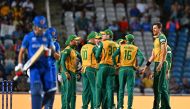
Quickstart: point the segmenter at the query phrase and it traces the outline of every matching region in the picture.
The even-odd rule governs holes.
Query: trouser
[[[163,95],[161,95],[161,108],[159,109],[166,109],[166,104],[165,104]],[[169,99],[169,103],[170,101],[170,97],[169,86],[169,82],[170,78],[169,77],[166,81],[166,85],[168,93]],[[169,71],[169,73],[170,73],[170,72]]]
[[[96,107],[99,108],[101,104],[102,102],[103,104],[103,99],[101,98],[105,98],[103,96],[103,91],[107,94],[106,98],[107,97],[106,101],[107,100],[106,104],[107,109],[112,108],[114,98],[113,94],[114,90],[113,84],[114,74],[115,70],[113,66],[105,64],[100,64],[99,67],[99,69],[96,76],[97,76],[96,79]]]
[[[45,105],[49,102],[44,102],[47,101],[48,101],[52,98],[54,97],[54,93],[49,94],[51,93],[49,92],[52,92],[56,90],[56,84],[54,80],[53,81],[53,77],[49,68],[51,67],[45,65],[39,64],[34,64],[30,69],[29,71],[30,75],[30,86],[32,101],[32,109],[41,109],[43,105]],[[43,97],[42,95],[43,93],[41,92],[45,92],[45,95],[48,94],[48,97]],[[43,99],[44,101],[43,103]],[[52,107],[51,105],[50,107]],[[44,99],[45,99],[47,100],[45,100]]]
[[[128,101],[128,109],[132,109],[133,97],[133,93],[135,82],[135,72],[133,67],[121,67],[119,71],[119,102],[118,107],[120,108],[124,108],[123,105],[124,98],[125,86],[127,82]]]
[[[119,98],[119,75],[114,75],[113,84],[114,82],[114,92],[116,92],[117,96],[116,100],[117,98],[117,104],[118,105],[114,104],[114,102],[113,100],[112,107],[113,108],[115,108],[113,109],[118,108]],[[101,92],[103,93],[103,100],[102,107],[105,109],[107,109],[107,93],[104,92],[106,91]],[[117,72],[119,72],[118,69]]]
[[[91,100],[91,108],[94,108],[95,106],[96,95],[95,94],[95,81],[96,83],[95,77],[96,69],[94,68],[88,67],[86,68],[84,73],[82,73],[82,86],[83,84],[82,99],[83,104],[82,108],[84,109],[88,109],[88,105]]]
[[[165,104],[165,109],[171,109],[170,106],[169,101],[168,88],[167,84],[166,75],[167,64],[165,61],[162,66],[161,71],[157,72],[156,69],[159,64],[159,62],[155,62],[154,73],[154,79],[153,86],[154,94],[154,98],[153,109],[159,109],[159,104],[161,99],[161,95],[162,95],[162,99]]]
[[[71,78],[70,80],[66,79],[66,77],[65,73],[62,73],[63,82],[61,86],[61,95],[62,105],[62,109],[75,109],[76,95],[76,74],[73,72],[69,71],[70,76],[71,74]]]

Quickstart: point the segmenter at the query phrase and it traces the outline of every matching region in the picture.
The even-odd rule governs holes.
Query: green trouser
[[[165,109],[171,109],[170,106],[169,101],[168,88],[167,84],[166,75],[167,64],[165,61],[162,66],[161,71],[157,72],[156,69],[159,63],[160,62],[155,62],[154,73],[154,80],[153,84],[154,94],[154,98],[153,109],[159,109],[159,104],[161,99],[161,95],[162,95],[162,99],[165,104],[166,108],[165,106]]]
[[[115,105],[113,100],[112,106],[113,107],[111,108],[118,107],[119,97],[119,76],[117,75],[115,75],[113,81],[114,79],[114,92],[118,93],[117,94],[117,106],[116,105],[116,103]],[[102,98],[104,98],[103,101],[102,105],[103,103],[102,107],[105,109],[107,109],[106,105],[107,99],[107,94],[104,94],[104,90],[103,93],[104,97]]]
[[[135,82],[135,72],[134,68],[129,66],[130,67],[120,67],[119,74],[119,105],[118,103],[119,108],[124,108],[123,105],[124,98],[125,86],[127,82],[128,101],[128,109],[132,109],[133,97],[133,93]]]
[[[166,108],[166,104],[164,100],[164,97],[161,93],[161,108],[159,109],[169,109],[167,108]],[[166,80],[166,86],[168,90],[167,89],[168,93],[168,95],[169,99],[168,97],[170,103],[170,97],[169,88],[169,80]]]
[[[95,89],[95,81],[96,77],[95,79],[96,70],[95,68],[87,67],[84,73],[82,73],[82,83],[83,87],[82,98],[83,104],[82,108],[84,109],[88,109],[88,105],[91,100],[91,108],[94,108],[95,107],[95,103],[94,101],[96,100]]]
[[[72,72],[69,72],[71,76],[71,80],[68,80],[66,77],[65,73],[62,73],[63,82],[61,86],[61,93],[62,105],[62,109],[75,109],[76,95],[76,74]]]
[[[165,104],[163,95],[161,93],[161,108],[159,109],[166,109],[166,104]],[[166,82],[167,92],[168,90],[169,101],[170,103],[170,97],[169,93],[170,95],[169,90],[169,79],[167,79]]]
[[[113,94],[114,90],[113,84],[114,74],[115,70],[113,66],[105,64],[100,64],[99,67],[99,69],[96,76],[97,76],[96,79],[96,108],[99,108],[102,102],[102,106],[103,104],[104,106],[103,102],[106,102],[102,100],[106,99],[105,98],[104,96],[103,98],[103,94],[106,95],[107,100],[106,98],[107,103],[106,101],[107,106],[106,104],[107,109],[112,108],[114,98]],[[104,90],[104,94],[103,92]]]

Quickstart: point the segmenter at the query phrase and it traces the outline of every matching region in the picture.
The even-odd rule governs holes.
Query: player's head
[[[77,41],[81,38],[76,36],[77,35],[70,35],[65,43],[67,45],[76,46],[77,45]]]
[[[87,36],[87,40],[90,42],[95,43],[95,39],[101,37],[97,35],[99,34],[98,33],[93,31]]]
[[[107,39],[112,39],[113,37],[113,33],[111,29],[106,29],[105,32],[107,36]]]
[[[117,44],[122,45],[120,44],[125,44],[125,41],[123,39],[119,39],[115,42],[117,42]]]
[[[157,22],[153,24],[152,27],[153,35],[156,36],[159,34],[160,34],[160,33],[162,29],[162,24],[159,22]]]
[[[55,28],[53,27],[50,28],[49,27],[47,31],[48,33],[51,37],[53,40],[57,40],[57,32]]]
[[[99,43],[102,39],[102,34],[101,33],[97,33],[97,36],[95,38],[95,43],[98,44],[99,44]]]
[[[130,34],[129,34],[125,36],[128,43],[133,43],[134,41],[134,35]]]
[[[34,31],[38,34],[42,34],[47,27],[47,21],[45,17],[43,16],[36,16],[33,21],[34,29]]]
[[[107,38],[106,32],[104,31],[100,31],[100,33],[102,37],[102,41],[106,40]]]

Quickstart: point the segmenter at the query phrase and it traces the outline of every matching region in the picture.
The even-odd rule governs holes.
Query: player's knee
[[[37,83],[33,83],[31,86],[31,94],[34,95],[41,95],[42,93],[42,84],[39,82],[35,82]]]

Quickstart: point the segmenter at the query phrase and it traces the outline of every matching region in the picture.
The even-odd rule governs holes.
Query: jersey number
[[[108,46],[109,52],[108,50],[108,55],[112,55],[116,50],[117,48],[116,47]]]
[[[83,50],[82,53],[82,58],[85,60],[87,60],[87,50]]]
[[[124,59],[127,60],[125,59],[130,60],[131,60],[132,55],[131,54],[132,51],[130,50],[125,50],[125,51]]]

